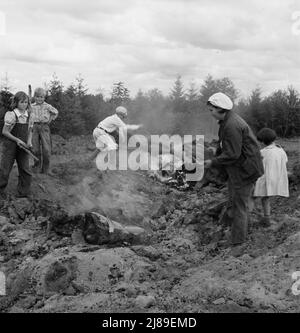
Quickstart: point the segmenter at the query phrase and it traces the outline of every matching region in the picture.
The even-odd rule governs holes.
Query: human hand
[[[136,130],[137,130],[143,126],[144,125],[129,125],[129,128],[128,129],[133,131]]]
[[[212,160],[205,160],[204,163],[204,168],[207,169],[211,167],[212,165]]]
[[[208,151],[214,155],[216,155],[216,152],[218,150],[214,147],[210,147],[209,146]]]
[[[93,161],[97,156],[100,152],[100,150],[96,149],[89,158],[89,161]]]
[[[18,146],[22,148],[22,147],[27,148],[28,148],[28,145],[23,141],[19,139],[18,138],[16,142]]]

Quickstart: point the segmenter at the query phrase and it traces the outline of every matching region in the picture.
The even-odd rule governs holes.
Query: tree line
[[[285,90],[278,90],[263,98],[261,88],[254,89],[248,98],[238,100],[239,92],[232,81],[227,77],[219,79],[213,78],[210,74],[206,77],[203,84],[198,88],[193,81],[186,89],[180,76],[177,76],[167,96],[158,89],[153,89],[146,92],[139,90],[135,97],[130,97],[130,92],[122,81],[114,83],[109,98],[105,97],[101,92],[94,94],[90,94],[82,76],[78,75],[73,84],[65,87],[55,73],[47,86],[47,96],[46,101],[59,110],[59,117],[51,125],[53,134],[58,134],[66,138],[73,135],[83,135],[90,134],[100,121],[114,112],[116,106],[123,105],[129,109],[129,122],[143,123],[145,134],[203,134],[207,136],[216,136],[218,127],[207,110],[206,103],[211,94],[221,91],[225,93],[235,101],[235,109],[250,125],[255,132],[264,127],[269,127],[275,130],[279,136],[284,137],[300,136],[300,95],[292,85]],[[10,99],[12,94],[6,77],[6,82],[2,85],[0,93],[0,122],[6,111],[10,109]]]

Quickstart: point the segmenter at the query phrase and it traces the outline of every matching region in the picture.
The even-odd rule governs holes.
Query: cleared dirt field
[[[33,182],[33,201],[13,198],[17,180],[17,169],[13,173],[8,188],[13,197],[3,204],[0,214],[0,269],[7,276],[7,296],[0,297],[0,308],[2,312],[300,312],[300,298],[293,293],[293,273],[300,270],[300,184],[295,180],[290,183],[291,196],[287,199],[277,198],[272,201],[273,215],[276,226],[272,229],[265,229],[259,225],[260,204],[252,213],[248,240],[242,252],[233,254],[225,242],[226,230],[219,222],[218,204],[226,199],[226,188],[211,184],[201,189],[181,192],[152,180],[143,172],[112,172],[100,173],[92,162],[88,161],[93,145],[91,138],[79,137],[67,141],[54,136],[53,149],[54,153],[52,167],[54,176],[35,175]],[[79,229],[71,226],[76,217],[92,210],[122,224],[142,227],[148,235],[146,243],[93,245],[86,243]],[[288,153],[290,171],[298,164],[300,156],[299,140],[278,140]],[[69,230],[65,235],[56,232],[48,222],[57,216],[65,216]]]

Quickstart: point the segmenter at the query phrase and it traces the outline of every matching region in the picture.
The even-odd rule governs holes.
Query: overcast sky
[[[0,77],[4,78],[6,71],[15,90],[27,90],[27,84],[31,83],[35,87],[49,81],[54,71],[66,86],[73,81],[77,73],[81,73],[92,93],[101,87],[108,96],[114,82],[123,81],[134,96],[140,87],[144,92],[155,87],[168,94],[177,74],[181,75],[186,86],[193,80],[198,86],[209,73],[218,78],[226,76],[230,77],[244,96],[259,84],[265,94],[292,84],[300,91],[300,35],[292,34],[292,14],[300,10],[300,1],[295,0],[184,0],[6,0],[0,0],[0,10],[6,17],[6,34],[0,36]]]

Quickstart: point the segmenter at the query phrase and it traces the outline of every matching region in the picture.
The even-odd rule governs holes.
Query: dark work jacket
[[[221,167],[225,169],[230,181],[234,187],[241,187],[255,182],[258,178],[264,174],[264,170],[259,145],[252,131],[247,123],[238,115],[233,111],[229,111],[226,115],[224,120],[219,122],[220,126],[219,131],[219,148],[217,151],[217,157],[212,160],[212,166],[217,167]]]

